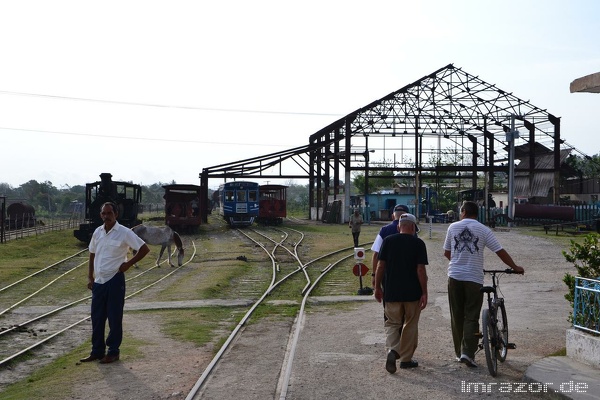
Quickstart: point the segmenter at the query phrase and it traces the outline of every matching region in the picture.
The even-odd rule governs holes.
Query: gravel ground
[[[446,287],[446,264],[441,247],[446,226],[439,224],[432,227],[433,239],[429,239],[427,229],[420,227],[429,252],[429,304],[420,317],[419,346],[415,354],[420,366],[413,370],[399,370],[394,374],[386,373],[382,306],[369,296],[352,296],[352,301],[341,305],[330,302],[349,299],[314,299],[302,329],[286,399],[349,399],[394,398],[460,399],[481,394],[467,394],[465,385],[477,382],[488,384],[493,398],[539,398],[539,394],[517,394],[514,384],[521,381],[526,368],[532,363],[565,347],[565,331],[568,327],[569,305],[563,297],[566,287],[561,280],[565,272],[574,270],[560,253],[563,249],[548,239],[524,236],[515,229],[509,232],[497,232],[498,238],[519,265],[526,269],[525,276],[504,276],[501,281],[502,292],[506,300],[511,342],[516,342],[517,350],[509,350],[507,361],[499,366],[499,375],[494,379],[487,373],[483,351],[476,356],[479,368],[472,369],[454,361],[451,339]],[[123,354],[120,361],[111,365],[77,364],[78,378],[72,384],[72,394],[63,399],[184,399],[211,360],[214,349],[212,345],[201,348],[165,337],[157,327],[162,323],[147,315],[125,314],[125,331],[146,343],[141,349],[141,356],[133,357]],[[294,320],[281,318],[245,326],[243,336],[235,342],[200,393],[202,399],[261,399],[278,397],[283,355],[288,351],[288,335],[294,328]],[[488,268],[502,268],[502,262],[489,252],[486,264]],[[89,341],[89,326],[73,338],[75,344]],[[494,390],[503,385],[505,393]]]
[[[356,304],[352,311],[341,313],[327,307],[318,308],[307,317],[296,359],[287,399],[350,398],[461,399],[470,396],[467,392],[470,383],[485,383],[494,398],[539,398],[539,394],[519,393],[516,383],[521,381],[528,366],[534,362],[565,347],[565,332],[569,325],[566,319],[570,308],[563,296],[567,288],[561,280],[564,273],[572,268],[564,260],[560,248],[544,238],[523,237],[514,228],[511,232],[497,232],[498,238],[513,257],[526,271],[524,276],[504,276],[501,281],[501,288],[506,301],[510,332],[509,340],[517,345],[516,350],[509,350],[507,361],[499,366],[499,375],[494,378],[488,374],[483,351],[475,356],[480,368],[470,368],[454,361],[446,286],[446,262],[442,255],[441,241],[424,239],[428,246],[430,264],[428,268],[429,282],[429,304],[421,315],[419,330],[419,345],[415,354],[420,366],[413,370],[399,370],[393,375],[384,370],[385,358],[382,306],[374,301]],[[498,258],[488,250],[486,268],[503,267]],[[505,392],[499,392],[501,386]]]

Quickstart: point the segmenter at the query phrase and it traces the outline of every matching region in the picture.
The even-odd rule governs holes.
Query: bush
[[[564,297],[569,301],[572,310],[574,305],[575,283],[575,278],[578,277],[596,279],[600,276],[600,246],[598,242],[600,235],[593,233],[585,236],[583,244],[579,244],[572,240],[569,252],[563,250],[562,254],[568,262],[572,262],[577,271],[577,275],[572,275],[567,272],[563,278],[563,282],[569,287],[569,292]],[[572,311],[569,316],[569,321],[573,322]]]

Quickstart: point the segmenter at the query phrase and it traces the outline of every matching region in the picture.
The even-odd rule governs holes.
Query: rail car
[[[514,215],[515,219],[530,220],[545,220],[571,222],[575,220],[575,208],[571,206],[542,205],[526,203],[522,204],[517,203],[515,206]]]
[[[236,181],[222,184],[219,188],[219,213],[230,226],[247,226],[252,225],[254,221],[259,215],[259,183],[243,181]]]
[[[287,217],[286,209],[287,203],[286,199],[287,191],[287,186],[281,185],[259,185],[259,214],[257,218],[257,222],[263,224],[280,224],[283,222],[283,218]]]
[[[201,211],[202,204],[201,199],[201,186],[188,184],[172,184],[163,186],[165,193],[163,197],[165,201],[165,224],[178,232],[188,231],[193,232],[198,230],[202,218]]]
[[[141,186],[126,182],[112,181],[112,174],[103,172],[100,176],[101,180],[96,182],[86,184],[85,217],[85,222],[80,225],[78,229],[74,231],[74,236],[82,242],[89,243],[95,229],[103,223],[100,214],[102,204],[106,202],[114,202],[118,207],[119,211],[117,220],[120,224],[128,227],[132,227],[141,223],[138,218],[138,214],[142,196]]]
[[[30,205],[23,202],[15,202],[6,206],[6,217],[4,220],[5,225],[7,229],[20,229],[27,228],[35,226],[36,222],[35,211],[34,207]]]

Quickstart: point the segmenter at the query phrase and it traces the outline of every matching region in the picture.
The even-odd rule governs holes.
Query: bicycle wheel
[[[505,307],[502,299],[501,298],[497,305],[497,320],[498,336],[496,346],[497,359],[503,362],[506,360],[507,353],[508,337],[508,325]]]
[[[497,373],[497,360],[495,348],[496,339],[495,338],[495,328],[490,320],[489,309],[484,309],[482,312],[482,323],[483,345],[485,351],[486,361],[490,374],[495,377]]]

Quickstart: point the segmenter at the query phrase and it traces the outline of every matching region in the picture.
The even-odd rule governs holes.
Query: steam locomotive
[[[112,181],[112,174],[103,172],[100,176],[101,180],[96,182],[86,184],[85,217],[85,222],[79,225],[79,229],[74,231],[74,236],[82,242],[89,243],[95,229],[103,223],[100,214],[102,204],[106,202],[114,202],[117,206],[119,211],[117,219],[120,224],[128,227],[132,227],[141,223],[138,217],[138,213],[141,201],[142,193],[141,186],[126,182]]]

